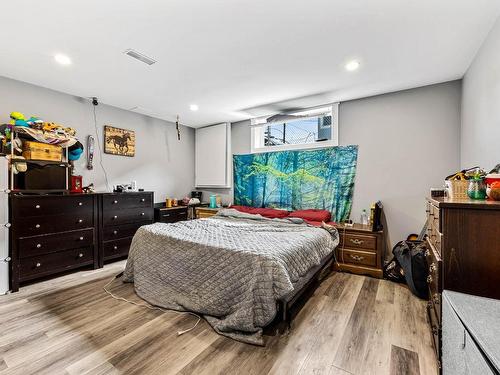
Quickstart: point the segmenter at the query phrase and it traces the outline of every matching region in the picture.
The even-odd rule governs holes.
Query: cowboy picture
[[[105,153],[107,153],[116,155],[129,156],[131,157],[135,155],[135,132],[129,130],[117,128],[109,126],[105,126],[104,129],[105,146],[104,149]]]

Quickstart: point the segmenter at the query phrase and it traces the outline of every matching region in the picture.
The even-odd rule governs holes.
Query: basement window
[[[270,116],[258,118],[252,120],[251,138],[251,153],[327,147],[338,145],[338,103],[331,105],[297,111],[291,111]]]

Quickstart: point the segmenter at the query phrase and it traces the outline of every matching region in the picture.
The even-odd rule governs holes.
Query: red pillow
[[[235,209],[238,211],[246,213],[251,213],[251,210],[255,209],[253,207],[243,206],[233,205],[228,208]]]
[[[293,211],[288,215],[291,217],[296,217],[301,218],[307,221],[323,222],[329,222],[331,219],[331,214],[330,212],[326,210],[312,209],[307,209],[305,210],[299,210]]]
[[[234,205],[229,208],[235,209],[241,212],[252,214],[259,214],[262,216],[269,218],[283,218],[288,216],[289,212],[285,210],[281,210],[269,208],[259,208],[244,206],[243,206]]]
[[[270,208],[255,208],[249,213],[255,214],[259,214],[265,217],[270,218],[284,218],[288,216],[289,216],[289,212],[285,210],[274,209]]]

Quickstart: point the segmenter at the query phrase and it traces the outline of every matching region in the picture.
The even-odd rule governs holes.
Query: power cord
[[[160,311],[164,313],[169,312],[173,312],[177,314],[186,314],[194,316],[198,318],[197,322],[191,328],[177,332],[178,336],[182,335],[195,329],[201,320],[200,316],[194,313],[186,311],[185,312],[181,312],[174,310],[170,310],[161,308],[157,306],[149,305],[151,304],[140,303],[133,301],[128,300],[125,298],[117,296],[107,289],[112,283],[112,282],[123,275],[123,272],[121,272],[114,276],[103,288],[106,293],[116,300],[126,302],[135,306],[147,308],[151,310],[156,310]]]
[[[94,125],[96,134],[97,149],[99,150],[99,162],[104,174],[106,185],[108,191],[111,191],[108,179],[107,173],[104,167],[102,157],[103,157],[100,143],[100,139],[98,129],[97,123],[96,108],[98,104],[97,98],[93,96],[92,100],[93,110]]]

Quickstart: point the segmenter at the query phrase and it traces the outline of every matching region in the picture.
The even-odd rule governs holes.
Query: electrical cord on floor
[[[200,316],[194,313],[186,311],[185,312],[181,312],[174,310],[165,309],[155,306],[143,303],[128,300],[125,298],[117,296],[107,289],[111,284],[115,280],[123,275],[123,271],[113,277],[103,288],[106,293],[116,300],[126,302],[136,306],[141,307],[147,308],[151,310],[156,310],[160,311],[164,313],[169,312],[173,312],[177,314],[186,314],[194,316],[198,318],[197,322],[191,328],[177,332],[178,336],[182,335],[195,329],[201,320]]]

